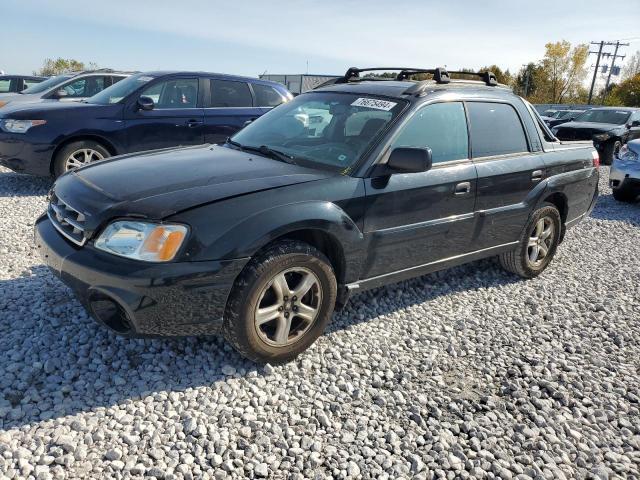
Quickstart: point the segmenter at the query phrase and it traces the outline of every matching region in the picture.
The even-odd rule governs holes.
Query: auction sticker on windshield
[[[355,100],[350,106],[357,106],[376,109],[388,111],[397,105],[398,103],[379,99],[369,98],[364,98],[362,97]]]

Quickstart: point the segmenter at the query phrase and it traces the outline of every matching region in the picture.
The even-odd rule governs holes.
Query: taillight
[[[592,151],[593,163],[593,167],[598,168],[599,168],[600,164],[600,162],[599,153],[595,150]]]

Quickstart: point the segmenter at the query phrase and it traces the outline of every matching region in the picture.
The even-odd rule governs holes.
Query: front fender
[[[194,232],[194,238],[184,253],[186,259],[201,261],[212,259],[218,260],[250,257],[267,244],[288,234],[305,230],[317,230],[330,237],[341,248],[345,264],[345,280],[350,281],[357,278],[360,268],[364,238],[362,231],[350,216],[338,205],[329,201],[313,200],[276,206],[257,211],[227,227],[218,229],[212,237],[207,239],[213,230],[204,228]]]

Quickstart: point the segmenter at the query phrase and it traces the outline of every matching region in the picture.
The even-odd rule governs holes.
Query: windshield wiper
[[[244,151],[252,151],[271,158],[288,163],[295,164],[294,157],[276,149],[271,148],[266,145],[262,145],[258,147],[252,146],[246,146],[239,143],[228,138],[226,142]]]

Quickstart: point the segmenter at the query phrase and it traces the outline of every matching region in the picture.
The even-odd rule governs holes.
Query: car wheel
[[[70,143],[61,149],[56,155],[54,162],[54,174],[56,178],[68,171],[111,156],[109,152],[104,146],[99,143],[94,141],[85,140]]]
[[[274,244],[260,253],[250,261],[236,280],[227,305],[223,330],[224,335],[239,353],[255,362],[276,364],[290,361],[306,349],[321,335],[330,319],[336,301],[337,289],[335,274],[328,259],[319,250],[305,243],[287,240]]]
[[[606,165],[612,165],[614,159],[618,154],[622,146],[622,142],[618,140],[610,143],[605,146],[604,153],[603,163]]]
[[[618,188],[612,189],[612,193],[614,198],[618,201],[625,202],[633,202],[640,194],[640,190],[636,190],[631,188],[625,187]]]
[[[524,278],[532,278],[542,273],[554,256],[561,237],[562,225],[560,213],[554,205],[545,203],[533,213],[519,241],[518,246],[515,250],[501,254],[500,261],[503,268]]]

